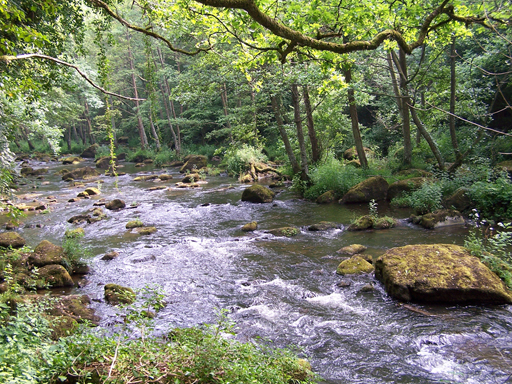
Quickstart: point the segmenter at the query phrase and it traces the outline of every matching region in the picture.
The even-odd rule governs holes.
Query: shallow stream
[[[242,341],[263,340],[277,347],[296,346],[326,383],[512,383],[512,306],[487,307],[479,306],[417,306],[433,315],[428,316],[409,310],[387,296],[382,286],[372,275],[343,278],[334,273],[341,257],[335,252],[344,246],[356,243],[368,246],[367,252],[376,257],[391,247],[422,243],[453,243],[462,245],[468,229],[458,226],[429,231],[409,224],[385,231],[349,232],[344,230],[354,217],[368,213],[368,206],[319,205],[302,200],[286,189],[281,191],[273,204],[252,204],[239,201],[244,187],[228,177],[208,177],[201,189],[147,191],[149,187],[174,183],[133,182],[134,174],[170,173],[179,178],[178,169],[135,168],[128,163],[120,170],[129,174],[118,177],[118,187],[113,177],[103,177],[102,195],[73,203],[66,202],[84,188],[72,188],[53,173],[67,166],[54,165],[44,180],[51,183],[43,186],[40,179],[24,186],[20,192],[42,194],[34,198],[42,201],[51,194],[59,201],[45,214],[28,214],[20,232],[32,247],[44,239],[60,244],[65,230],[71,226],[66,219],[91,210],[96,200],[118,198],[139,206],[115,212],[106,210],[108,219],[84,227],[86,234],[82,242],[90,249],[92,271],[85,284],[73,292],[89,294],[105,328],[119,321],[115,313],[102,301],[104,284],[111,282],[139,289],[151,283],[163,287],[168,304],[156,317],[157,330],[216,322],[217,308],[228,309],[230,318],[237,324],[237,339]],[[137,218],[159,230],[150,236],[137,235],[124,228],[127,222]],[[274,237],[264,231],[284,226],[301,226],[301,234],[292,238]],[[342,228],[321,232],[309,232],[307,226],[323,220],[339,223]],[[239,228],[249,221],[257,221],[259,230],[245,235]],[[408,217],[408,211],[388,212],[388,208],[379,203],[379,214],[389,213],[398,218]],[[121,255],[112,261],[102,261],[101,256],[114,249]],[[374,284],[375,291],[359,292],[368,283]],[[351,284],[346,289],[336,285],[343,279]]]

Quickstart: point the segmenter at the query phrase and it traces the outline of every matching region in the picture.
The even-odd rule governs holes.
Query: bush
[[[416,214],[421,215],[429,213],[441,208],[442,208],[442,184],[438,182],[425,182],[418,190],[408,193],[401,197],[392,200],[392,204],[396,206],[413,208]]]
[[[241,174],[246,172],[246,171],[250,170],[250,164],[257,162],[265,162],[267,159],[265,155],[261,152],[261,149],[250,146],[244,143],[240,148],[236,149],[234,148],[227,151],[224,158],[226,162],[227,166],[227,172],[232,176],[237,177]]]
[[[154,164],[159,167],[160,167],[165,164],[177,159],[176,152],[166,147],[164,147],[158,152],[154,158]]]
[[[495,219],[512,219],[512,184],[509,178],[501,177],[493,182],[477,182],[470,186],[469,189],[470,196],[476,207],[484,217]]]

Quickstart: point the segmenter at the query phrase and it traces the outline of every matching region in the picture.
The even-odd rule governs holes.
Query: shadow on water
[[[301,199],[288,190],[280,191],[274,204],[250,204],[239,201],[244,187],[225,177],[208,177],[208,183],[199,189],[174,189],[174,183],[134,182],[132,173],[171,173],[176,180],[180,177],[176,170],[137,169],[127,164],[122,170],[130,173],[117,179],[117,188],[112,177],[104,177],[101,186],[102,196],[74,203],[68,203],[82,188],[71,188],[54,172],[64,167],[56,165],[45,179],[51,183],[34,189],[28,184],[25,191],[41,193],[40,200],[52,194],[58,201],[47,214],[29,214],[25,221],[32,225],[20,231],[32,247],[44,238],[59,244],[65,230],[71,226],[65,219],[89,211],[99,198],[120,198],[138,207],[108,213],[107,220],[85,226],[84,242],[93,255],[88,283],[76,291],[91,295],[104,327],[119,321],[112,309],[102,301],[104,283],[115,283],[137,288],[156,283],[164,289],[168,305],[156,318],[157,330],[215,322],[216,308],[227,308],[237,327],[237,338],[242,341],[257,340],[269,342],[276,346],[295,346],[307,357],[326,383],[504,383],[512,372],[512,324],[511,307],[475,307],[417,306],[415,312],[389,298],[372,275],[343,278],[334,273],[341,258],[335,253],[339,248],[355,243],[364,244],[375,258],[391,247],[422,243],[449,243],[462,244],[468,229],[461,227],[446,228],[441,231],[428,231],[408,224],[386,231],[347,232],[345,228],[356,217],[369,211],[367,206],[318,205]],[[125,229],[126,222],[137,218],[159,230],[150,236],[139,236]],[[273,237],[266,230],[284,226],[299,226],[302,232],[294,238]],[[337,222],[341,228],[320,232],[309,232],[306,227],[321,220]],[[385,204],[378,204],[379,213],[406,219],[408,211],[393,211]],[[258,222],[258,230],[248,235],[240,230],[242,225],[253,220]],[[101,261],[103,253],[117,250],[121,255],[113,261]],[[151,186],[166,185],[172,189],[148,191]],[[372,283],[374,290],[362,292],[361,288]],[[343,280],[349,285],[343,288],[337,285]]]

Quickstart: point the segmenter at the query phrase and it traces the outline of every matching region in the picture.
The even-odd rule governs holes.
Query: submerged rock
[[[105,204],[105,208],[106,208],[110,210],[117,210],[122,209],[126,207],[126,204],[123,200],[119,199],[114,199]]]
[[[106,284],[104,288],[104,297],[106,302],[112,305],[116,305],[121,303],[126,304],[132,304],[135,300],[136,297],[134,291],[130,288],[115,284]]]
[[[358,254],[364,252],[367,248],[366,246],[358,244],[353,244],[342,248],[337,251],[339,254],[352,256],[356,254]]]
[[[8,248],[9,247],[15,248],[19,248],[23,247],[26,243],[25,239],[18,234],[17,232],[3,232],[5,233],[0,233],[0,247]]]
[[[148,226],[150,227],[141,227],[135,228],[135,232],[142,235],[149,235],[154,233],[157,232],[157,228],[153,226]]]
[[[115,251],[112,251],[107,253],[100,259],[102,260],[109,261],[114,259],[118,257],[119,255],[119,253]]]
[[[354,274],[369,273],[373,271],[374,269],[373,265],[369,263],[364,259],[357,255],[342,261],[338,266],[336,272],[337,274],[344,275]]]
[[[460,304],[472,303],[493,304],[499,304],[512,303],[512,292],[507,289],[502,281],[476,257],[471,255],[467,249],[456,245],[446,244],[436,244],[432,245],[411,245],[390,249],[376,261],[376,276],[384,285],[388,294],[402,301],[455,303]]]
[[[241,230],[245,232],[249,232],[254,231],[257,229],[257,222],[255,221],[248,223],[242,226]]]
[[[247,201],[253,203],[270,203],[274,200],[275,193],[269,189],[258,184],[255,184],[247,188],[243,191],[241,201]]]
[[[297,235],[300,233],[300,229],[296,227],[281,227],[283,228],[272,229],[265,232],[269,233],[275,236],[286,237],[292,237]]]
[[[374,176],[358,184],[350,189],[342,198],[339,202],[343,204],[356,203],[367,203],[373,200],[384,200],[387,198],[388,188],[388,183],[383,177],[379,176]]]
[[[308,227],[308,230],[311,231],[324,231],[326,230],[338,228],[338,224],[334,223],[335,222],[322,221],[321,222],[314,224]]]

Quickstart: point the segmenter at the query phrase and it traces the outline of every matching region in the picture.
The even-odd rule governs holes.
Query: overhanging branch
[[[41,54],[23,54],[16,56],[7,56],[9,55],[0,56],[0,61],[8,63],[12,61],[30,59],[35,58],[52,61],[52,62],[72,68],[91,85],[103,93],[109,95],[119,98],[132,101],[142,101],[146,99],[133,98],[114,93],[108,91],[96,84],[82,71],[75,65],[53,57]]]

